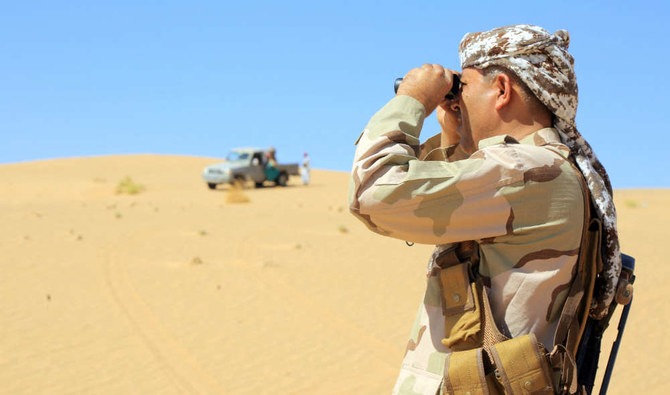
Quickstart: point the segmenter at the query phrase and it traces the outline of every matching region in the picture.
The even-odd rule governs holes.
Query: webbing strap
[[[582,235],[579,253],[576,266],[575,276],[570,286],[568,294],[559,318],[553,340],[554,348],[551,354],[552,365],[560,368],[562,389],[571,394],[576,393],[578,389],[577,374],[575,359],[580,340],[584,330],[595,284],[595,278],[597,270],[598,255],[600,250],[600,221],[596,218],[591,218],[591,205],[589,191],[582,175],[571,162],[580,182],[584,204],[584,218]]]
[[[564,345],[556,345],[549,355],[550,362],[552,367],[560,367],[561,376],[564,382],[564,391],[570,394],[576,393],[578,389],[578,378],[576,361],[568,351]]]
[[[590,224],[590,205],[588,189],[582,175],[578,171],[573,165],[573,170],[577,173],[583,197],[584,207],[584,218],[580,249],[576,265],[576,272],[559,318],[553,342],[555,346],[559,344],[565,344],[574,357],[576,354],[576,344],[572,343],[579,343],[580,323],[575,319],[577,315],[579,307],[583,306],[584,292],[584,277],[585,265],[589,265],[587,258],[592,247],[588,240]],[[589,273],[594,270],[588,270]]]

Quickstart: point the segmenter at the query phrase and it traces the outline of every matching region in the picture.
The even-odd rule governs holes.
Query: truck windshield
[[[243,152],[231,151],[228,155],[226,159],[229,161],[239,161],[248,160],[250,154],[246,152]]]

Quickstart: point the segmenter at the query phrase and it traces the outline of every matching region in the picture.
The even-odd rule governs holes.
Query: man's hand
[[[445,97],[451,88],[453,83],[451,71],[435,64],[425,64],[420,68],[412,69],[404,78],[397,91],[397,95],[406,95],[414,98],[423,104],[426,112],[426,118],[441,102],[445,101]]]
[[[437,120],[441,127],[441,147],[447,147],[459,143],[461,136],[462,129],[460,113],[456,105],[454,100],[446,100],[437,106],[436,112]]]

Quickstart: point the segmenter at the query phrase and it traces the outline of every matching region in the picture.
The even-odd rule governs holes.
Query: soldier
[[[408,241],[437,245],[429,266],[426,292],[413,327],[394,393],[417,393],[434,394],[442,389],[445,361],[452,345],[445,338],[443,298],[436,272],[436,257],[455,246],[476,248],[479,256],[479,270],[497,327],[509,338],[531,333],[551,351],[553,337],[577,261],[585,215],[582,177],[586,180],[596,213],[603,223],[604,276],[590,313],[594,317],[603,317],[612,299],[621,266],[616,229],[616,218],[608,175],[576,128],[577,86],[567,31],[559,30],[554,35],[537,26],[516,25],[465,35],[459,46],[462,71],[460,92],[452,101],[444,98],[452,87],[455,72],[430,63],[407,73],[395,97],[373,116],[357,142],[350,188],[350,211],[376,233]],[[420,146],[419,137],[424,119],[435,110],[443,131]]]

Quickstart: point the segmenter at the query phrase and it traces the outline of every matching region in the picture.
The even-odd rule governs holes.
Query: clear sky
[[[130,153],[157,153],[223,157],[231,147],[275,145],[280,162],[298,162],[305,151],[310,153],[315,168],[349,171],[353,156],[354,142],[370,117],[393,96],[393,80],[424,63],[437,63],[459,70],[457,46],[464,33],[519,23],[537,24],[551,31],[564,28],[571,33],[570,51],[575,58],[580,94],[577,124],[609,172],[615,187],[670,187],[670,138],[662,120],[668,112],[670,82],[668,77],[670,8],[667,1],[493,1],[489,2],[409,1],[145,1],[2,1],[0,20],[0,163],[64,157]],[[432,118],[425,123],[423,139],[439,131]]]

